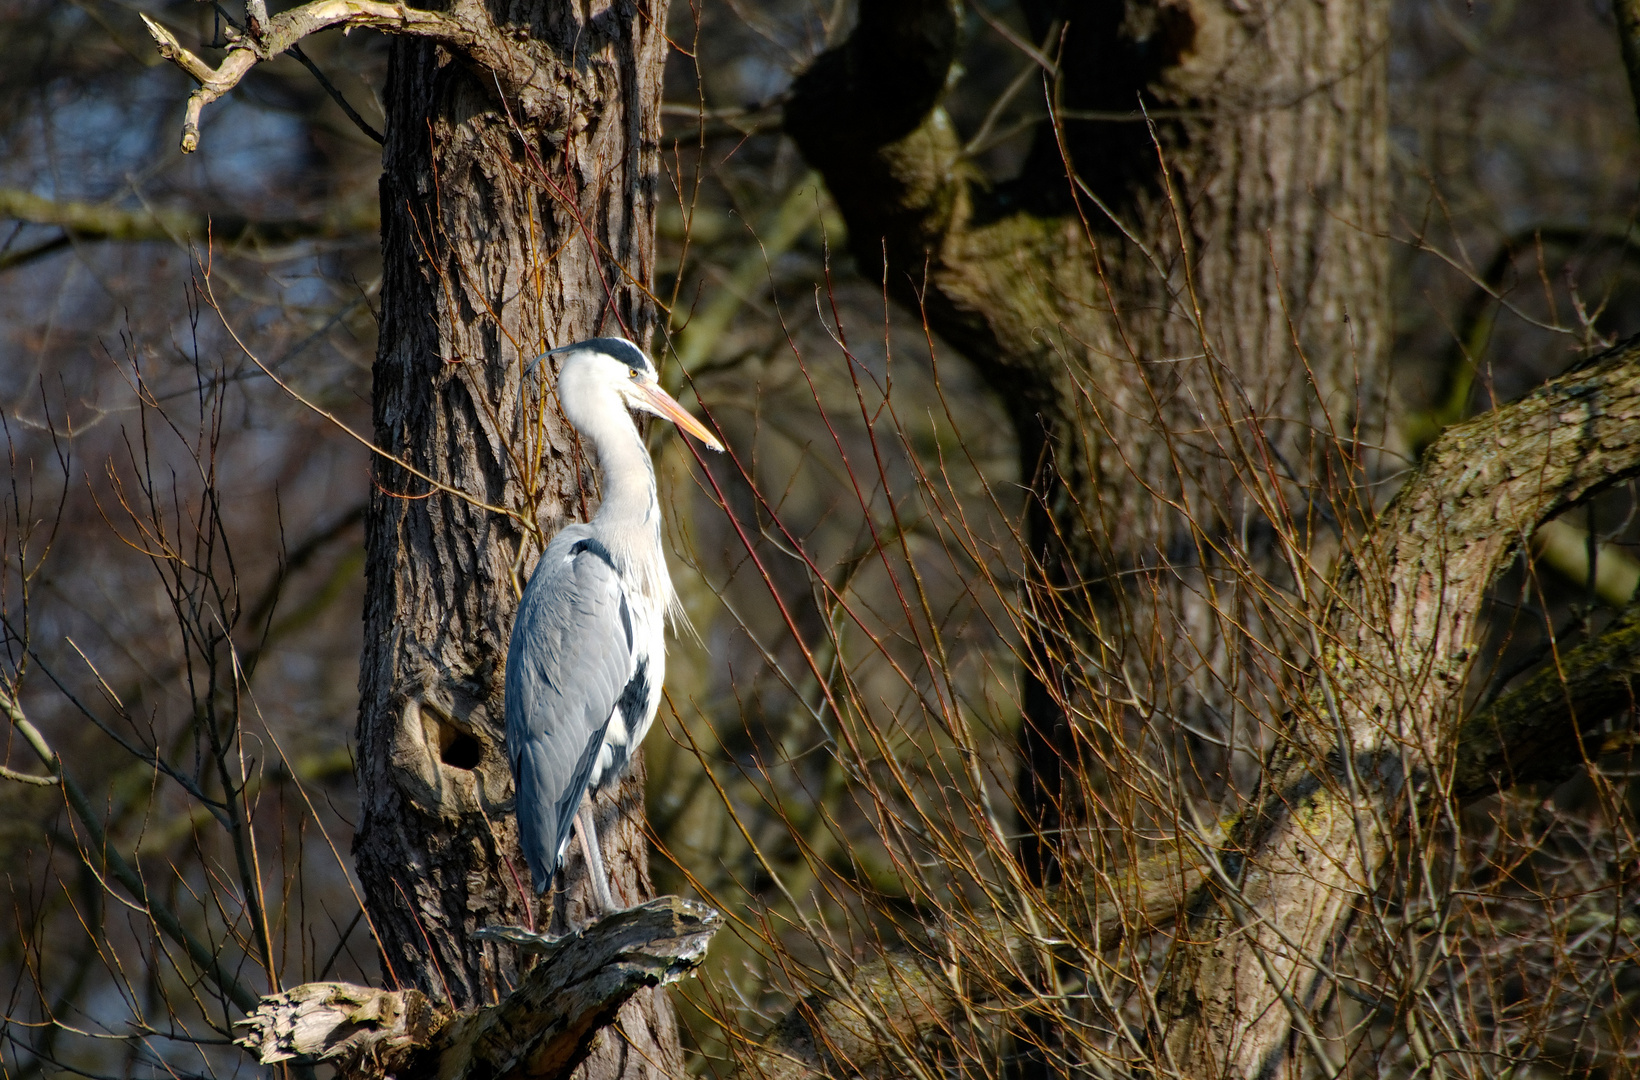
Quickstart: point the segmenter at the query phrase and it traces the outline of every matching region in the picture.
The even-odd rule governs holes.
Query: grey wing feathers
[[[520,840],[537,891],[545,890],[559,864],[608,721],[634,669],[632,622],[623,589],[607,550],[582,526],[569,526],[550,542],[523,594],[511,638],[506,671],[505,701],[507,750],[514,773]]]

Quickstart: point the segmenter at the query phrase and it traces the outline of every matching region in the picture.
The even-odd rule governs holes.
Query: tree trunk
[[[1021,176],[1000,185],[979,174],[938,103],[954,56],[961,11],[946,0],[888,0],[862,6],[857,30],[798,80],[785,123],[838,201],[862,272],[876,275],[976,364],[1009,409],[1019,436],[1022,475],[1035,478],[1027,518],[1037,635],[1027,643],[1019,787],[1028,836],[1021,853],[1028,872],[1051,882],[1088,832],[1074,828],[1109,791],[1100,767],[1133,723],[1189,722],[1163,734],[1178,745],[1171,806],[1117,791],[1101,812],[1127,815],[1124,825],[1169,819],[1184,799],[1248,794],[1294,661],[1311,648],[1268,623],[1270,589],[1308,588],[1290,569],[1336,537],[1340,488],[1360,475],[1361,445],[1380,443],[1388,336],[1386,78],[1387,5],[1380,0],[1237,3],[1230,0],[1025,0],[1023,6],[1041,53],[1060,60],[1046,87],[1064,122],[1041,125]],[[1284,1018],[1269,986],[1241,1004],[1267,1028],[1213,1031],[1237,1044],[1235,1061],[1214,1060],[1201,1040],[1168,1040],[1190,1048],[1185,1075],[1253,1075],[1286,1045]],[[1246,980],[1201,969],[1191,1003],[1249,992]],[[1106,678],[1147,707],[1126,713],[1095,701]],[[1227,754],[1185,733],[1203,726],[1252,753]]]
[[[512,949],[475,942],[471,931],[486,925],[568,926],[584,921],[588,891],[578,857],[561,874],[555,906],[527,913],[529,874],[518,849],[503,736],[503,670],[517,594],[545,540],[565,522],[584,518],[597,504],[589,464],[554,405],[551,369],[525,380],[524,367],[545,348],[603,333],[647,343],[656,315],[646,296],[652,269],[665,2],[590,7],[539,0],[507,7],[506,23],[490,22],[495,6],[457,5],[467,29],[519,63],[498,79],[430,41],[395,39],[384,100],[388,124],[381,186],[384,286],[373,404],[376,443],[421,474],[377,461],[367,529],[367,586],[358,747],[362,810],[354,853],[389,981],[462,1009],[492,1003],[519,980]],[[598,1078],[678,1075],[682,1069],[675,1022],[664,992],[644,992],[625,1008],[581,1074]],[[618,900],[632,904],[649,894],[641,766],[598,806],[604,852]],[[502,98],[500,86],[528,89]]]

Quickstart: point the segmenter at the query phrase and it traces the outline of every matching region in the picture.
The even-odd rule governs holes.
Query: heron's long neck
[[[613,554],[638,581],[646,595],[664,609],[672,603],[673,594],[661,546],[661,526],[656,484],[651,457],[628,412],[617,402],[612,402],[591,434],[601,474],[603,499],[591,523]]]
[[[658,525],[658,501],[650,456],[632,424],[628,422],[619,430],[603,433],[595,442],[603,489],[603,498],[594,519],[599,525],[617,526],[622,530],[643,528],[645,536]]]

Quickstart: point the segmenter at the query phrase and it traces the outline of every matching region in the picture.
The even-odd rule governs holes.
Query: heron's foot
[[[476,929],[471,936],[476,940],[508,943],[525,952],[541,956],[551,955],[571,940],[579,936],[579,930],[561,936],[539,933],[517,926],[487,926]]]

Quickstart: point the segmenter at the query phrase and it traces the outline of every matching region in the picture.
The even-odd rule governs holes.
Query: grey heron
[[[638,410],[668,419],[715,450],[723,449],[715,437],[659,386],[654,366],[641,349],[623,338],[594,338],[550,350],[530,365],[554,354],[562,357],[557,383],[559,404],[566,418],[592,446],[601,475],[603,499],[591,521],[565,526],[548,544],[522,594],[510,640],[505,677],[506,747],[514,778],[519,839],[537,892],[545,892],[562,862],[576,821],[595,895],[606,913],[615,910],[587,796],[621,775],[651,724],[659,703],[664,672],[664,620],[677,603],[663,554],[660,511],[652,461],[629,410]]]

